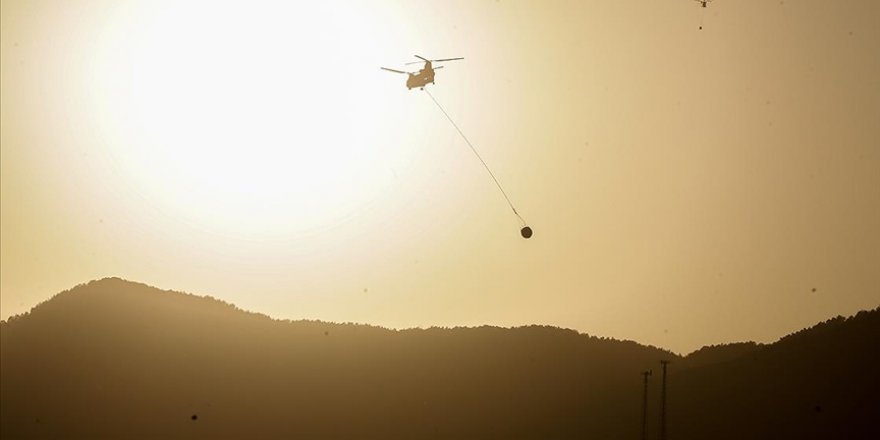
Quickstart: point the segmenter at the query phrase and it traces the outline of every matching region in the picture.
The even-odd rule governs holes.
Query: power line
[[[659,440],[666,440],[666,393],[667,395],[666,387],[667,369],[667,365],[672,361],[665,360],[661,360],[662,370],[661,404],[660,417],[660,431]]]
[[[641,437],[642,440],[647,440],[647,417],[648,395],[648,377],[652,375],[652,370],[648,370],[641,373],[643,376],[643,384],[644,382],[643,391],[642,420],[642,424]]]

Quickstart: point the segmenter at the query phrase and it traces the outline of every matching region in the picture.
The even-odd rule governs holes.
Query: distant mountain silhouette
[[[788,336],[771,345],[737,346],[733,351],[740,351],[742,355],[717,363],[684,370],[670,377],[669,384],[671,388],[669,418],[678,421],[669,428],[670,438],[709,438],[716,439],[771,438],[825,439],[836,438],[880,438],[880,331],[880,309],[860,312],[851,318],[838,317]]]
[[[398,331],[364,325],[275,320],[211,298],[162,290],[110,277],[75,287],[0,325],[0,438],[148,438],[467,439],[640,438],[643,370],[654,369],[649,392],[649,436],[656,439],[659,387],[658,360],[671,360],[668,384],[668,431],[670,439],[725,438],[880,438],[877,367],[880,351],[880,309],[847,318],[837,318],[766,345],[751,343],[709,347],[682,358],[662,349],[545,326],[411,329]]]

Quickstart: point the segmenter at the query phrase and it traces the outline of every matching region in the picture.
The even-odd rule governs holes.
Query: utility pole
[[[666,440],[666,389],[667,365],[671,362],[667,360],[661,360],[662,370],[661,404],[660,415],[660,433],[659,440]]]
[[[648,377],[652,375],[652,370],[648,370],[641,373],[643,377],[644,388],[643,393],[642,419],[642,423],[641,440],[647,440],[647,416],[648,394]]]

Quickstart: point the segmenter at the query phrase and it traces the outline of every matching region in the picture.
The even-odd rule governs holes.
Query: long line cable
[[[700,21],[698,30],[703,30],[703,26],[707,7],[706,5],[701,3]],[[711,0],[708,1],[711,2]],[[699,1],[701,0],[696,0]]]
[[[424,90],[454,127],[465,141],[475,155],[480,161],[495,183],[507,202],[513,212],[519,219],[522,223],[524,227],[528,224],[526,222],[523,218],[517,211],[511,200],[494,174],[473,145],[462,131],[441,105],[426,88]]]

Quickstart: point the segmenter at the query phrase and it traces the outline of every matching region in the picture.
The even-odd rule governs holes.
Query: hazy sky
[[[0,310],[3,318],[21,313],[55,293],[91,279],[116,276],[164,288],[206,294],[279,318],[361,322],[392,327],[547,324],[689,352],[703,345],[745,340],[768,341],[826,318],[880,305],[880,1],[716,0],[704,9],[691,0],[353,2],[1,1],[0,6]],[[477,159],[424,92],[406,90],[405,77],[378,69],[415,61],[413,53],[432,58],[465,57],[439,70],[431,91],[478,148],[536,234],[530,241],[520,238],[518,221]]]

